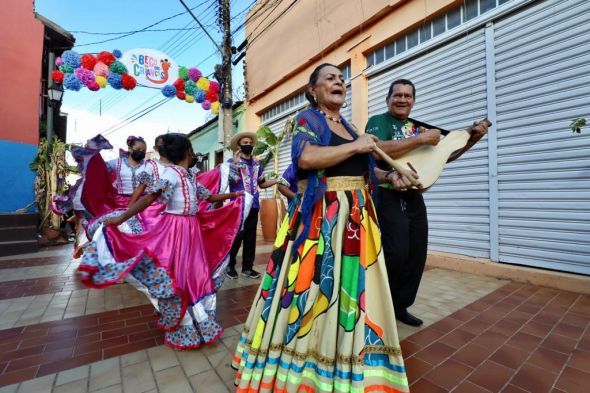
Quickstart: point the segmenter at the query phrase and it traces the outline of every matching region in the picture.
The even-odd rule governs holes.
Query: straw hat
[[[253,142],[253,145],[255,145],[257,141],[257,136],[255,132],[247,131],[237,132],[231,139],[230,146],[232,151],[236,152],[239,148],[238,144],[241,139],[247,137],[251,138]]]

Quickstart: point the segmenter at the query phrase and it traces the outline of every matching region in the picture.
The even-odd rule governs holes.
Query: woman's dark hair
[[[126,142],[128,147],[131,148],[136,144],[134,143],[140,142],[144,144],[145,144],[145,140],[141,137],[129,136]]]
[[[164,138],[167,134],[161,134],[156,137],[155,142],[156,150],[161,157],[167,158],[165,154],[165,152],[163,148],[163,144]],[[158,143],[158,141],[161,141],[161,143]]]
[[[189,139],[186,135],[177,133],[170,133],[163,136],[163,143],[161,148],[163,153],[163,156],[175,164],[179,163],[185,159],[187,151],[189,151],[192,149],[192,145]]]
[[[394,81],[393,81],[390,86],[386,99],[386,102],[388,102],[393,93],[394,86],[398,84],[406,85],[410,85],[412,88],[414,100],[416,96],[416,91],[415,86],[410,80],[404,79],[399,79]]]
[[[309,87],[315,86],[318,80],[319,76],[320,73],[322,69],[329,66],[333,67],[338,68],[338,67],[330,63],[323,63],[315,68],[311,75],[310,74],[308,85],[305,91],[305,95],[306,99],[310,102],[311,106],[315,108],[317,107],[317,103],[309,91]]]

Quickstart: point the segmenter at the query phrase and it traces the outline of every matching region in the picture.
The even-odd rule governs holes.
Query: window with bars
[[[378,64],[403,53],[407,50],[416,47],[445,32],[455,28],[468,21],[480,15],[513,0],[466,0],[460,7],[454,8],[432,20],[425,22],[423,26],[417,28],[399,37],[394,41],[373,51],[367,55],[366,62],[368,67]]]

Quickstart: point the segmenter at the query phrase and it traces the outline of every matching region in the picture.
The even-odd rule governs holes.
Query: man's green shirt
[[[412,121],[402,121],[392,116],[389,112],[385,112],[385,113],[373,116],[369,120],[366,126],[365,132],[377,136],[381,141],[399,140],[418,135],[419,133],[418,127]],[[393,188],[391,184],[387,183],[388,184],[381,184],[381,187],[388,188]]]

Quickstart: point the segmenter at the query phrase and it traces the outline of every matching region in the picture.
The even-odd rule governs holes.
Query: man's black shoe
[[[226,274],[228,278],[232,279],[236,279],[238,278],[238,274],[234,267],[230,267],[228,266],[226,270]]]
[[[242,270],[241,275],[242,273],[242,276],[250,278],[255,279],[259,278],[261,275],[260,273],[252,269],[248,269],[246,270]]]
[[[402,309],[404,310],[395,311],[396,319],[407,325],[416,327],[422,325],[423,321],[409,313],[406,309]]]

